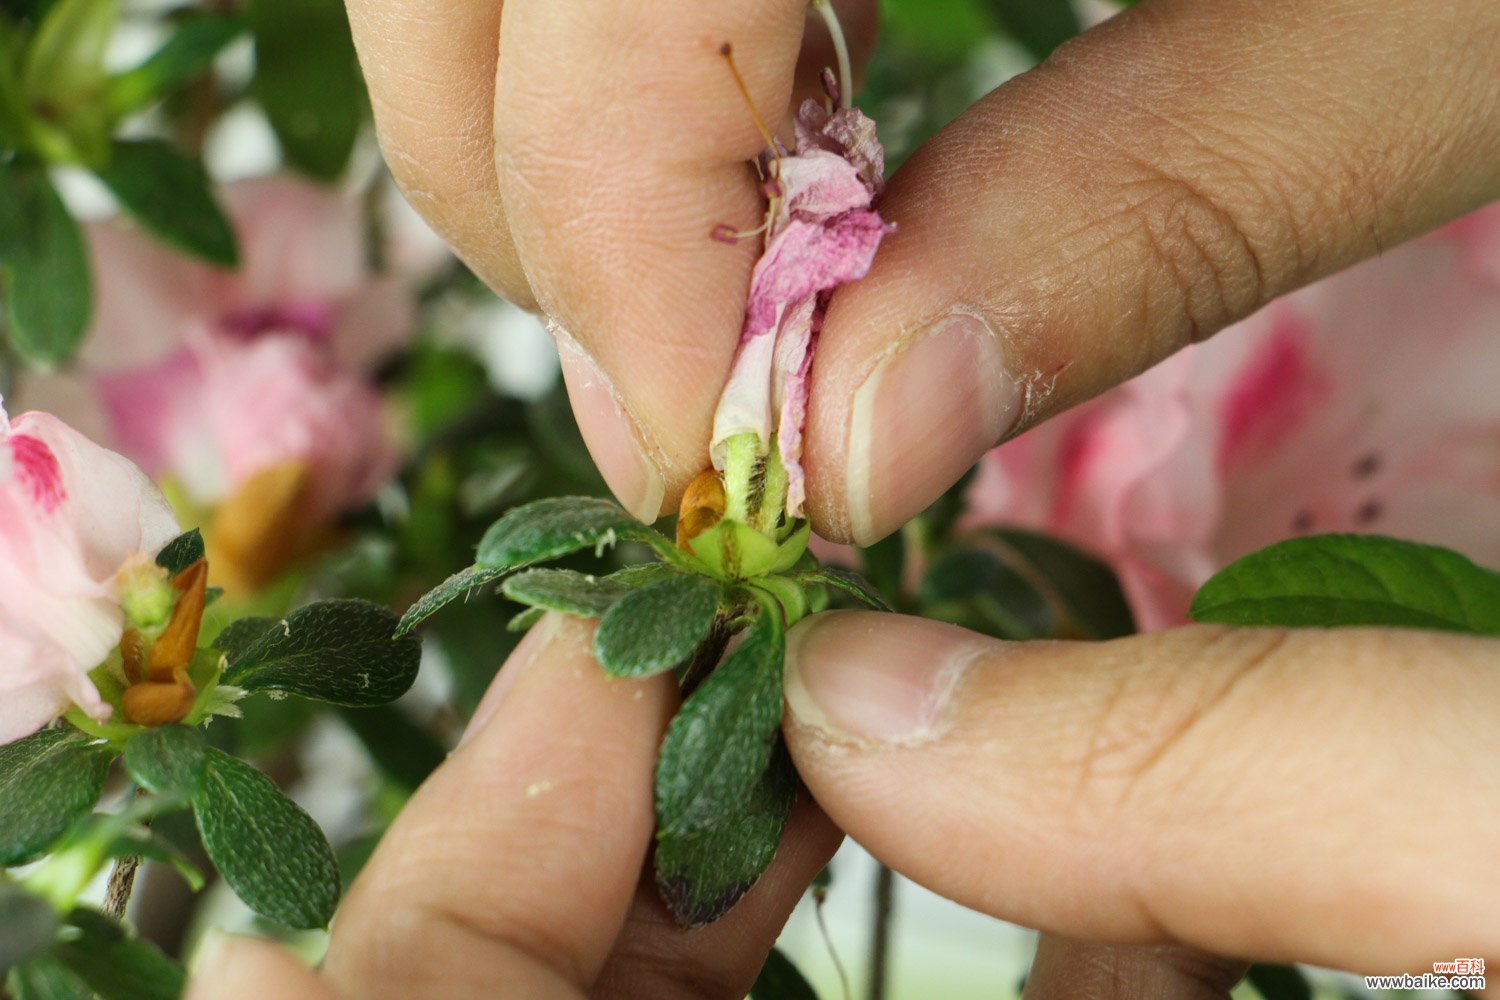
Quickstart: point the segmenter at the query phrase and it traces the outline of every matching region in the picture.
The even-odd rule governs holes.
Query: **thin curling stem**
[[[839,99],[841,107],[847,108],[851,107],[853,90],[852,67],[847,42],[840,23],[830,0],[811,0],[811,5],[825,23],[830,33],[837,57],[840,87]]]

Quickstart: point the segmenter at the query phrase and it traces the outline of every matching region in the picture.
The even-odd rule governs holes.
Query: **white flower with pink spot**
[[[115,577],[131,560],[153,557],[179,530],[168,504],[144,474],[128,460],[95,444],[50,414],[29,411],[10,421],[0,407],[0,745],[30,735],[76,704],[95,719],[108,718],[109,710],[87,675],[118,645],[124,628]]]

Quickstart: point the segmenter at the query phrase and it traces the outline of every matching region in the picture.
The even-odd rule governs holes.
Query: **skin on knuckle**
[[[1081,746],[1067,762],[1072,770],[1072,818],[1083,827],[1097,829],[1098,823],[1128,823],[1148,832],[1186,796],[1194,799],[1194,808],[1212,810],[1215,802],[1235,784],[1235,776],[1224,769],[1248,764],[1234,749],[1234,734],[1277,683],[1274,674],[1285,661],[1289,633],[1276,629],[1236,630],[1213,627],[1192,627],[1110,642],[1112,657],[1110,684],[1079,719],[1075,738]]]

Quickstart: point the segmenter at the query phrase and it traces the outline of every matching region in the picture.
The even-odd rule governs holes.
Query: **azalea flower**
[[[794,118],[796,141],[791,152],[777,145],[758,160],[771,202],[765,225],[765,249],[753,271],[745,319],[733,367],[715,415],[710,452],[715,468],[725,473],[731,517],[747,518],[756,512],[734,510],[735,497],[758,491],[741,486],[747,469],[777,451],[767,476],[785,475],[785,513],[790,520],[801,516],[806,495],[801,456],[813,352],[830,293],[838,286],[866,275],[882,237],[891,229],[871,206],[883,183],[884,157],[872,120],[850,106],[826,107],[809,99]],[[737,237],[720,230],[719,238]],[[840,89],[829,82],[831,96]]]
[[[1452,547],[1488,565],[1500,566],[1500,396],[1494,385],[1500,366],[1500,207],[1494,205],[1441,231],[1288,296],[1206,343],[1187,349],[1133,381],[996,449],[985,460],[968,497],[974,522],[1015,524],[1053,533],[1093,551],[1114,565],[1143,630],[1180,624],[1196,588],[1231,560],[1292,535],[1343,531],[1379,533]]]
[[[112,713],[88,676],[121,642],[125,620],[121,605],[123,581],[135,567],[150,560],[180,531],[168,503],[140,469],[121,456],[98,446],[49,413],[27,412],[10,421],[0,405],[0,744],[12,742],[40,729],[74,705],[99,721]]]
[[[397,457],[380,398],[365,372],[406,340],[415,327],[415,301],[406,277],[376,275],[366,261],[366,240],[358,203],[333,191],[290,179],[274,178],[229,184],[221,193],[239,238],[242,263],[237,271],[221,271],[181,255],[118,221],[90,226],[89,239],[98,278],[96,318],[80,359],[107,439],[205,515],[216,581],[232,589],[254,589],[316,544],[316,537],[337,515],[367,502],[395,467]]]

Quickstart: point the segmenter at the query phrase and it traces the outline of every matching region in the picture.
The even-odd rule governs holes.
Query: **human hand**
[[[1500,744],[1493,720],[1500,709],[1500,641],[1440,633],[1379,629],[1289,630],[1193,626],[1104,643],[998,642],[940,622],[863,612],[835,612],[808,619],[790,633],[787,664],[788,744],[816,801],[841,828],[898,872],[965,905],[1046,932],[1026,990],[1028,998],[1226,996],[1245,966],[1207,953],[1353,969],[1368,974],[1430,971],[1435,960],[1500,954],[1494,899],[1500,894],[1500,771],[1493,766]]]
[[[1355,0],[1148,0],[1061,49],[1048,63],[981,100],[893,176],[879,210],[900,228],[887,239],[868,277],[834,295],[814,370],[806,459],[813,526],[828,538],[871,542],[922,509],[996,440],[1106,389],[1289,290],[1437,225],[1500,194],[1500,83],[1491,66],[1500,38],[1500,8],[1489,0],[1359,2]],[[506,1],[503,6],[446,0],[350,0],[350,11],[389,164],[414,204],[495,289],[556,319],[567,381],[584,436],[616,495],[636,514],[652,519],[705,464],[711,417],[737,342],[755,241],[725,247],[707,236],[716,223],[753,227],[762,201],[746,162],[763,144],[716,48],[732,40],[756,106],[774,120],[789,106],[794,76],[829,62],[826,52],[800,56],[805,0],[708,4]],[[838,5],[858,58],[871,48],[875,3],[853,0]]]
[[[795,805],[777,858],[760,882],[724,919],[691,934],[680,929],[662,904],[649,874],[641,875],[653,831],[652,774],[657,748],[677,698],[670,674],[637,681],[609,679],[591,659],[592,624],[552,614],[527,634],[477,711],[461,746],[421,788],[389,831],[338,911],[327,963],[319,975],[273,945],[234,939],[199,967],[188,996],[205,1000],[419,997],[616,998],[744,998],[789,912],[842,837],[808,801]]]

